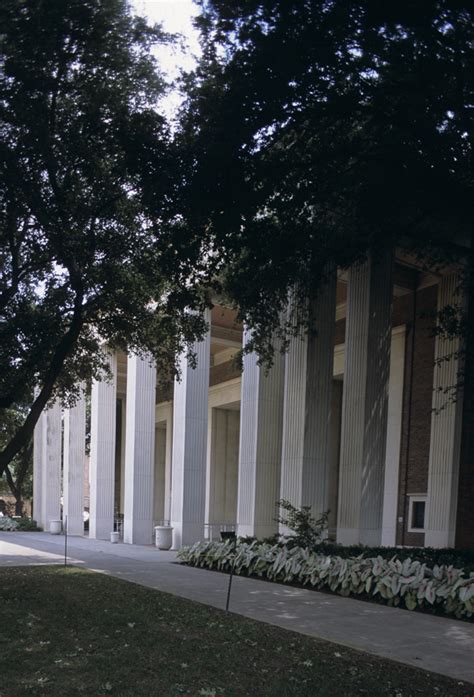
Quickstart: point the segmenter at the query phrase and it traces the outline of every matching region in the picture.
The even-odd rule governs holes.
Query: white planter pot
[[[155,532],[155,544],[158,549],[163,550],[169,550],[172,546],[172,539],[173,527],[169,526],[157,526],[154,528]]]
[[[118,543],[119,541],[119,532],[111,532],[110,535],[110,542],[114,544]]]
[[[62,529],[62,524],[61,520],[53,520],[51,521],[50,522],[50,533],[54,535],[58,535],[61,533]]]

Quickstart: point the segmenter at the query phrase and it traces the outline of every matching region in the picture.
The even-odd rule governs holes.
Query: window
[[[426,495],[422,494],[416,495],[409,495],[408,527],[408,532],[425,532],[426,507]]]

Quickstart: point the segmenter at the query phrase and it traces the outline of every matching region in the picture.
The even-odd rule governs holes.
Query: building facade
[[[242,373],[232,359],[246,340],[246,330],[236,322],[236,312],[217,304],[208,314],[209,331],[196,346],[197,368],[190,367],[184,356],[180,359],[181,380],[159,389],[154,365],[134,355],[107,353],[113,381],[93,383],[91,394],[89,536],[107,540],[117,520],[122,521],[124,543],[151,544],[154,525],[168,520],[173,528],[173,547],[218,535],[223,526],[234,526],[239,535],[266,537],[278,531],[276,500],[286,499],[296,506],[310,505],[316,515],[329,510],[329,536],[343,544],[474,547],[474,464],[468,443],[473,427],[460,389],[451,390],[458,383],[462,357],[458,338],[449,340],[435,332],[436,311],[449,303],[459,304],[457,269],[450,269],[441,274],[427,273],[405,256],[388,254],[332,276],[314,304],[318,335],[292,338],[286,355],[277,352],[270,372],[259,366],[256,354],[245,355]],[[62,414],[58,404],[44,412],[34,434],[34,516],[46,530],[50,520],[59,519],[61,494],[70,534],[83,534],[86,397]]]

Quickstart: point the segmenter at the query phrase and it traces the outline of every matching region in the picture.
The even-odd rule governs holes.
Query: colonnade
[[[334,335],[336,308],[336,274],[330,275],[312,309],[316,320],[317,333],[293,338],[285,357],[277,351],[270,372],[259,366],[255,354],[245,355],[240,398],[240,436],[235,520],[239,535],[267,536],[277,531],[275,502],[282,497],[297,506],[311,505],[316,516],[328,509],[335,486],[338,490],[337,540],[344,544],[395,544],[396,514],[404,361],[404,333],[399,331],[395,342],[391,314],[393,290],[392,257],[387,254],[349,269],[348,283],[338,472],[334,473],[334,440],[331,429],[333,419]],[[213,467],[208,448],[209,433],[220,424],[217,418],[209,422],[208,402],[211,332],[194,346],[198,365],[194,370],[183,355],[180,360],[181,379],[175,382],[172,410],[172,433],[163,436],[170,465],[161,479],[172,495],[166,507],[174,530],[174,548],[203,538],[205,520],[213,506],[209,492],[209,470]],[[123,492],[124,542],[148,545],[152,540],[155,482],[156,370],[148,358],[128,355]],[[113,529],[115,497],[117,385],[117,359],[111,352],[107,357],[112,380],[93,383],[91,399],[90,537],[105,540]],[[439,422],[433,410],[430,451],[426,544],[443,547],[454,543],[461,411],[460,399],[443,410]],[[56,404],[43,413],[35,431],[34,454],[34,494],[35,518],[45,527],[59,516],[61,461],[61,410]],[[83,396],[64,416],[64,466],[63,505],[71,534],[82,534],[85,404]],[[434,372],[434,409],[444,388],[454,383],[459,368],[456,357]],[[439,307],[446,303],[454,292],[456,279],[448,276],[439,283]],[[454,343],[437,336],[436,355],[439,360],[457,348]]]

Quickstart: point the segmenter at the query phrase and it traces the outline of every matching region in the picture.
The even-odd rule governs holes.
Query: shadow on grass
[[[2,659],[2,693],[7,697],[30,695],[122,695],[171,697],[175,695],[194,695],[198,697],[261,697],[359,695],[401,696],[438,694],[444,697],[474,695],[471,686],[400,664],[218,610],[171,595],[74,567],[39,566],[0,569],[0,586],[2,590],[0,652]]]

